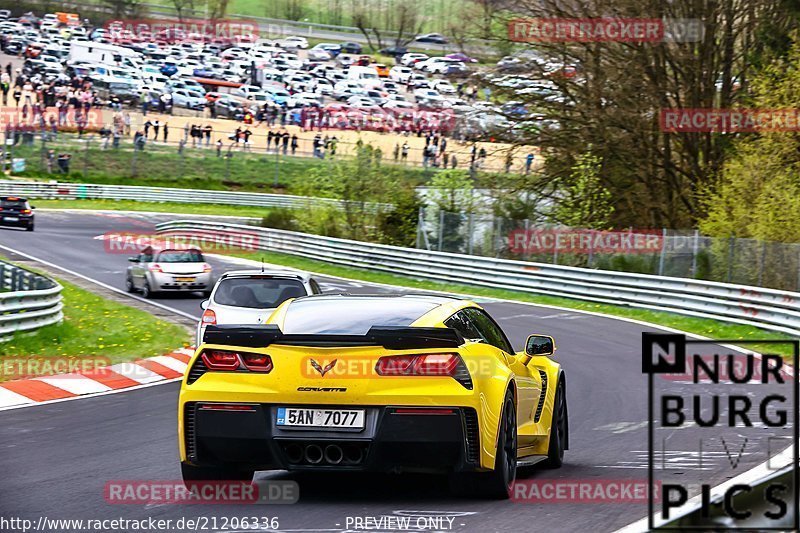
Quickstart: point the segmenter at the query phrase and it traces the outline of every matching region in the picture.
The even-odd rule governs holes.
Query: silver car
[[[202,302],[201,306],[204,311],[196,332],[196,347],[201,344],[206,326],[220,324],[252,325],[264,323],[276,308],[286,300],[302,296],[321,293],[319,283],[306,273],[277,270],[245,270],[226,272],[220,276],[208,300]]]
[[[128,292],[140,291],[145,298],[149,298],[160,291],[191,292],[195,291],[202,292],[207,297],[211,292],[213,285],[212,268],[205,260],[200,250],[194,249],[159,249],[149,246],[135,256],[128,259],[132,264],[128,266],[126,273],[126,288]]]

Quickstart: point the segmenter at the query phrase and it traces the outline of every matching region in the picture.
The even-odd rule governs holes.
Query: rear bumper
[[[34,217],[31,215],[10,215],[6,216],[0,216],[0,226],[21,227],[28,227],[34,223]]]
[[[225,465],[258,470],[283,469],[287,470],[370,471],[459,472],[479,469],[479,433],[476,411],[467,407],[437,408],[380,407],[366,406],[365,428],[360,430],[288,429],[276,425],[276,406],[269,404],[250,404],[252,411],[223,411],[203,409],[204,402],[189,402],[184,405],[183,436],[186,462],[199,466]]]
[[[210,289],[212,286],[212,278],[211,273],[189,274],[184,275],[163,273],[150,273],[151,281],[151,289],[158,291],[201,291]],[[179,278],[193,279],[190,281],[180,281]]]

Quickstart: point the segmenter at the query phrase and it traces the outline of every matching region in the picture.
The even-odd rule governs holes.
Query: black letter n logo
[[[659,373],[685,373],[686,367],[686,343],[684,335],[674,334],[664,334],[642,333],[642,369],[644,374]]]

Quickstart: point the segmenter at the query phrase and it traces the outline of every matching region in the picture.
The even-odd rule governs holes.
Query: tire
[[[184,483],[188,483],[206,481],[252,481],[255,470],[241,470],[225,467],[199,467],[181,463],[181,472]]]
[[[34,230],[34,224],[32,223],[26,227],[26,231],[33,232]]]
[[[131,277],[130,276],[126,276],[125,285],[126,292],[130,293],[134,293],[136,290]]]
[[[149,283],[146,279],[141,290],[142,292],[142,296],[146,299],[152,298],[154,294],[150,287]]]
[[[515,401],[512,393],[509,389],[504,400],[494,469],[489,472],[461,473],[452,475],[450,479],[450,488],[454,493],[493,499],[508,499],[511,495],[516,475],[517,465],[517,430]]]
[[[563,379],[559,379],[558,385],[555,396],[553,410],[553,418],[551,422],[550,439],[548,450],[547,459],[541,463],[542,467],[551,469],[560,468],[563,463],[564,453],[568,446],[568,414],[565,391],[565,387]]]

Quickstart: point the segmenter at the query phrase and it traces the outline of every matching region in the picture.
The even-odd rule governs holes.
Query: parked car
[[[362,45],[358,43],[352,42],[345,42],[340,44],[342,53],[355,54],[361,54],[362,50]]]
[[[201,345],[206,326],[211,325],[230,324],[249,325],[265,323],[274,310],[285,301],[291,298],[322,293],[319,284],[310,274],[282,271],[241,270],[227,272],[221,275],[211,292],[209,299],[202,302],[203,314],[196,328],[196,347]]]
[[[408,48],[400,46],[391,46],[393,47],[388,47],[380,49],[379,52],[384,55],[394,56],[396,59],[408,53]]]
[[[129,258],[130,264],[126,271],[125,287],[128,292],[140,291],[145,298],[149,298],[158,292],[165,291],[190,292],[199,291],[208,296],[212,288],[212,267],[205,260],[200,250],[196,249],[158,249],[152,246],[147,246],[136,256]]]

